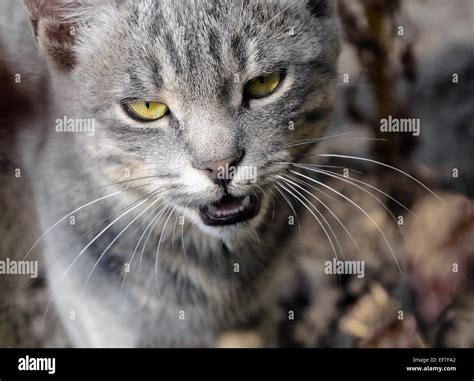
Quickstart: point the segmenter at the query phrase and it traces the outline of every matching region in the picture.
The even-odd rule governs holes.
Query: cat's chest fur
[[[90,237],[86,238],[77,232],[71,233],[67,226],[51,236],[45,249],[45,259],[54,263],[48,270],[48,276],[53,294],[55,307],[66,324],[76,346],[203,346],[213,345],[216,338],[221,332],[228,330],[253,329],[268,318],[271,308],[271,283],[276,274],[278,260],[273,246],[260,247],[254,244],[244,244],[230,250],[223,245],[210,243],[198,232],[186,232],[184,239],[171,239],[171,230],[157,252],[157,247],[160,237],[159,230],[155,231],[144,250],[144,256],[138,249],[135,259],[131,262],[131,254],[135,249],[138,236],[109,249],[105,256],[104,251],[108,244],[122,230],[113,228],[104,235],[100,244],[90,246],[72,268],[71,263],[90,241]],[[55,261],[56,257],[67,250],[72,254]]]

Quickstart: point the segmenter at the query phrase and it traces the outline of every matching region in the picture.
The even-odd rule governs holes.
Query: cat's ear
[[[335,7],[336,0],[308,0],[307,4],[310,11],[312,15],[319,18],[331,16],[333,14]]]
[[[62,72],[67,72],[73,69],[76,64],[76,56],[74,50],[74,45],[76,41],[76,30],[78,21],[72,15],[74,11],[80,9],[82,0],[23,0],[30,17],[34,35],[41,49],[47,57],[50,64],[54,68]]]

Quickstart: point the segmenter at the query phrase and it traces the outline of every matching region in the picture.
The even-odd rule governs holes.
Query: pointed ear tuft
[[[67,72],[73,69],[76,63],[76,56],[74,50],[74,46],[76,39],[75,33],[78,21],[68,17],[74,10],[80,8],[81,4],[81,0],[23,0],[29,14],[32,25],[34,35],[40,47],[46,55],[51,65],[56,69],[62,72]]]

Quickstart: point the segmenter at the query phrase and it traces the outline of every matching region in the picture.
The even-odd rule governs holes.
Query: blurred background
[[[474,347],[474,162],[474,1],[468,0],[338,0],[344,36],[343,51],[340,60],[340,75],[337,111],[327,139],[322,142],[311,155],[325,154],[345,156],[318,156],[331,174],[318,174],[321,181],[351,199],[368,213],[371,219],[346,200],[332,193],[331,198],[314,191],[339,218],[356,241],[357,247],[331,213],[320,207],[339,240],[341,259],[365,261],[365,276],[361,280],[355,275],[328,275],[324,273],[325,263],[334,256],[326,236],[317,230],[314,218],[307,215],[301,223],[298,245],[286,248],[291,255],[287,265],[296,276],[289,276],[281,308],[280,346],[313,347]],[[419,120],[420,134],[381,132],[381,120],[389,118]],[[314,162],[314,155],[306,161]],[[287,317],[293,311],[293,320]]]

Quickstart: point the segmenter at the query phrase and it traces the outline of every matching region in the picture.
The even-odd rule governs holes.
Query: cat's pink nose
[[[236,171],[231,169],[236,166],[241,160],[243,155],[233,155],[223,159],[216,161],[206,161],[202,162],[195,166],[195,168],[199,169],[206,173],[214,183],[218,184],[221,183],[228,184],[232,179],[232,174]]]

